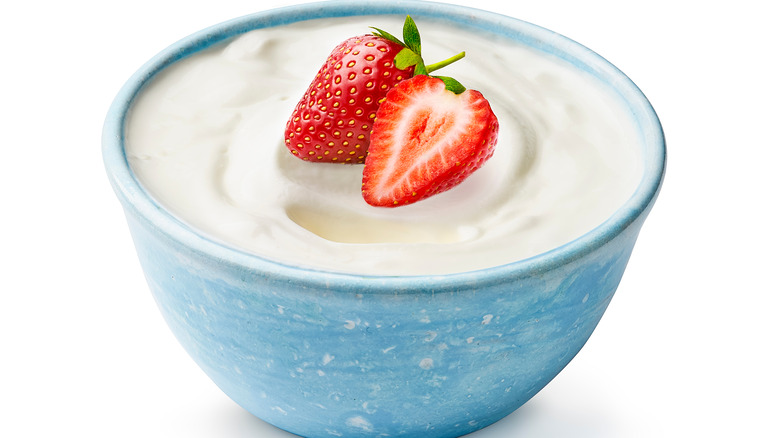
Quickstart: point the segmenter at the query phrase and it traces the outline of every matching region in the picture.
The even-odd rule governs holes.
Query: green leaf
[[[444,76],[433,76],[444,81],[446,89],[456,94],[460,94],[467,90],[465,86],[464,86],[459,82],[453,78]]]
[[[403,28],[403,35],[405,46],[412,50],[415,54],[421,55],[421,40],[419,32],[417,27],[411,16],[407,15]]]
[[[414,75],[428,75],[428,72],[423,62],[419,63],[415,65]]]
[[[406,47],[404,43],[402,42],[397,38],[391,34],[383,30],[373,27],[369,27],[377,32],[373,32],[374,35],[377,36],[384,38],[390,41],[400,45]]]
[[[408,48],[404,48],[397,54],[394,60],[395,66],[399,69],[403,70],[411,66],[415,65],[419,65],[423,63],[421,57]]]

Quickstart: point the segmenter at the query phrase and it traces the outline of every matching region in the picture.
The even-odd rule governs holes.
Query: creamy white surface
[[[284,127],[290,113],[330,50],[347,37],[367,33],[372,25],[399,35],[402,18],[372,17],[310,22],[249,32],[228,44],[179,62],[155,79],[137,100],[127,122],[127,153],[133,170],[152,195],[184,221],[223,242],[267,258],[291,264],[334,271],[384,275],[446,274],[500,265],[539,254],[579,237],[608,218],[633,192],[640,178],[639,140],[624,105],[592,79],[548,56],[510,42],[497,41],[418,19],[423,41],[423,55],[430,64],[465,49],[467,58],[440,71],[485,94],[500,122],[499,139],[495,154],[485,166],[453,190],[409,206],[390,209],[371,207],[364,202],[360,191],[363,166],[308,163],[293,157],[282,144]]]

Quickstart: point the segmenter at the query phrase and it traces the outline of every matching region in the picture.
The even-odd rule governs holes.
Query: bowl
[[[624,74],[592,51],[558,34],[517,19],[465,7],[417,1],[336,1],[282,8],[246,16],[205,29],[174,44],[146,63],[122,88],[108,112],[103,133],[103,158],[109,179],[122,206],[145,275],[160,312],[182,346],[215,384],[239,405],[265,421],[292,433],[309,437],[342,436],[460,436],[492,424],[520,407],[554,378],[582,348],[600,320],[618,286],[640,230],[658,194],[665,170],[665,144],[660,124],[648,100]],[[561,247],[517,262],[471,272],[424,276],[368,276],[321,271],[274,262],[221,244],[180,221],[147,193],[133,174],[124,151],[124,121],[129,108],[148,80],[179,60],[246,31],[316,18],[370,14],[405,14],[442,19],[456,26],[464,24],[543,50],[594,76],[621,95],[642,139],[642,178],[633,195],[600,226]]]

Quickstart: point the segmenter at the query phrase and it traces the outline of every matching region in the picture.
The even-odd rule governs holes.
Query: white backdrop
[[[780,239],[777,210],[780,152],[777,124],[780,93],[776,46],[780,39],[775,14],[751,0],[726,7],[710,2],[658,0],[650,2],[540,0],[510,3],[503,0],[451,1],[509,15],[546,27],[586,45],[622,69],[645,92],[661,118],[669,145],[668,173],[662,193],[641,234],[622,283],[605,317],[584,349],[554,381],[526,405],[494,426],[470,435],[476,438],[551,437],[671,437],[780,436],[776,413],[780,411],[778,371],[780,287],[777,281]],[[2,66],[0,70],[0,181],[2,269],[0,283],[0,437],[162,437],[292,437],[251,416],[223,395],[186,355],[165,326],[146,287],[120,209],[103,171],[99,142],[103,118],[114,95],[135,69],[165,46],[210,24],[295,1],[228,1],[201,3],[179,0],[117,2],[45,1],[5,4],[0,15]]]

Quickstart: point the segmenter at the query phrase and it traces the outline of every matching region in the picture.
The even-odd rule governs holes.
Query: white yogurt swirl
[[[127,121],[126,146],[131,167],[147,190],[177,217],[226,244],[287,264],[326,270],[373,275],[407,275],[455,273],[505,264],[545,252],[581,236],[608,218],[634,191],[640,179],[640,140],[625,104],[611,91],[583,73],[553,57],[496,36],[471,33],[431,21],[417,19],[423,39],[423,53],[429,63],[465,50],[467,57],[441,72],[484,94],[499,119],[500,129],[495,155],[486,165],[455,189],[409,206],[390,209],[370,207],[361,196],[362,166],[304,162],[290,155],[283,143],[284,126],[295,105],[331,49],[348,37],[367,33],[373,25],[398,34],[404,17],[364,17],[341,19],[322,19],[249,32],[228,43],[175,63],[154,79],[136,100]]]

